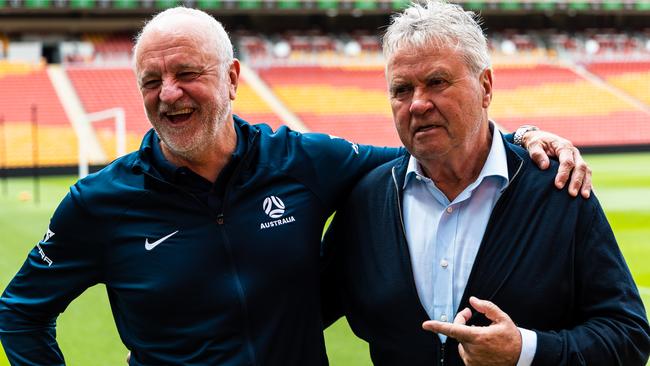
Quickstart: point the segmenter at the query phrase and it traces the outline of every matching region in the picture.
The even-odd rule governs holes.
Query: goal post
[[[117,158],[126,154],[126,135],[125,114],[123,108],[117,107],[97,112],[91,113],[85,115],[85,120],[90,127],[92,123],[108,119],[113,118],[115,122],[116,150]],[[78,136],[78,166],[79,180],[89,174],[89,162],[87,150],[87,141],[82,136]]]

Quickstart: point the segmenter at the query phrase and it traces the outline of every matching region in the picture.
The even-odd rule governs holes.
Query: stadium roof
[[[155,12],[165,8],[181,5],[200,8],[212,12],[242,14],[253,13],[274,13],[278,14],[289,13],[322,13],[332,15],[340,13],[349,13],[361,15],[367,13],[390,13],[400,9],[409,4],[410,0],[0,0],[0,13],[24,13],[77,12],[98,13],[115,12],[122,13],[126,12],[147,13]],[[566,11],[575,12],[650,12],[650,1],[643,0],[497,0],[456,0],[468,9],[492,12]]]

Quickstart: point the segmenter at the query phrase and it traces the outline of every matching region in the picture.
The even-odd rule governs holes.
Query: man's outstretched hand
[[[442,334],[456,339],[459,343],[458,347],[460,356],[467,366],[481,365],[486,366],[516,365],[520,356],[522,345],[521,333],[509,316],[496,305],[489,301],[470,296],[470,305],[480,313],[484,314],[492,323],[488,326],[470,326],[466,325],[472,316],[472,312],[468,307],[457,314],[453,323],[443,322],[433,320],[424,322],[422,326],[426,330]]]
[[[524,134],[522,138],[522,144],[529,152],[531,159],[542,169],[548,168],[549,164],[549,156],[558,158],[560,165],[555,180],[555,184],[558,189],[562,189],[565,185],[570,180],[568,191],[571,196],[577,196],[579,192],[585,199],[589,198],[592,185],[592,171],[583,159],[578,149],[568,140],[549,132],[539,130],[537,131],[529,131]]]

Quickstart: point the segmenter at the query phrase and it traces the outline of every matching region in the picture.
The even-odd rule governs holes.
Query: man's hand
[[[465,325],[472,315],[471,309],[466,308],[457,314],[453,323],[434,321],[427,321],[422,324],[423,329],[442,334],[456,339],[459,343],[458,347],[460,356],[467,366],[480,365],[488,366],[507,365],[516,365],[521,352],[522,341],[520,332],[508,315],[491,302],[473,297],[469,297],[470,305],[493,322],[488,327],[469,326]]]
[[[568,140],[554,134],[543,131],[527,131],[522,138],[522,144],[528,151],[533,161],[542,169],[548,168],[549,164],[549,156],[558,158],[560,165],[557,175],[555,179],[555,184],[558,189],[562,189],[571,176],[568,192],[572,196],[577,196],[579,191],[585,199],[590,197],[592,171],[583,159],[578,149]]]

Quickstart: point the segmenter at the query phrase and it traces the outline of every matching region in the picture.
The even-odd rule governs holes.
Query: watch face
[[[526,132],[539,130],[536,126],[530,125],[523,125],[518,128],[515,133],[513,138],[513,142],[517,145],[522,146],[522,139]]]
[[[521,146],[521,140],[523,135],[522,130],[523,129],[518,129],[515,133],[513,140],[513,142],[517,145]]]

